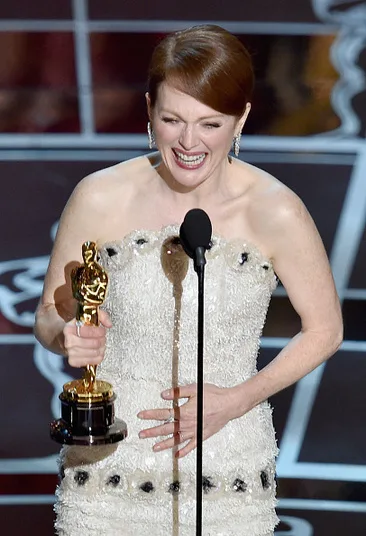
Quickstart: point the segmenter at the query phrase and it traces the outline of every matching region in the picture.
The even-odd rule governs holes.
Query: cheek
[[[177,135],[174,128],[170,128],[164,125],[160,125],[155,128],[155,136],[157,140],[163,143],[169,142],[175,139],[176,139]]]
[[[206,142],[207,146],[213,151],[226,153],[230,149],[232,142],[231,136],[226,133],[222,134],[221,133],[211,137],[211,139],[207,139]]]

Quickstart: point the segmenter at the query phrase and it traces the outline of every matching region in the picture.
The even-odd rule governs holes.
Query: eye
[[[163,117],[162,120],[165,123],[169,123],[174,124],[178,123],[178,120],[173,118],[167,117]]]
[[[218,123],[204,123],[204,127],[209,129],[218,128],[222,125]]]

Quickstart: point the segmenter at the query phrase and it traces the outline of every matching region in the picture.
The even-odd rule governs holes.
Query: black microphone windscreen
[[[201,247],[207,250],[210,244],[212,232],[212,225],[209,217],[204,210],[196,208],[189,211],[186,215],[180,229],[180,238],[183,248],[192,259],[197,248]]]

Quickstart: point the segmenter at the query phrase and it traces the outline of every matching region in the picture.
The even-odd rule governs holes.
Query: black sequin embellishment
[[[140,487],[141,490],[146,493],[150,493],[154,491],[155,488],[154,487],[151,481],[146,481],[148,482],[143,483]]]
[[[63,464],[60,468],[59,476],[61,480],[65,478],[65,472]]]
[[[267,264],[265,264],[262,266],[264,270],[268,271],[269,267],[269,265]]]
[[[266,490],[270,487],[270,483],[268,475],[266,471],[262,471],[260,475],[262,486],[264,490]]]
[[[247,252],[243,252],[241,255],[240,259],[239,260],[239,264],[242,265],[249,260],[248,259],[249,256]]]
[[[85,471],[76,471],[76,472],[74,476],[74,481],[80,486],[84,486],[89,479],[89,473]]]
[[[113,487],[117,487],[120,482],[121,478],[120,475],[116,474],[112,476],[111,476],[108,481],[107,483],[108,485],[112,485]]]
[[[180,489],[180,482],[178,481],[173,481],[169,486],[169,492],[173,494],[174,495],[179,493]]]
[[[143,245],[148,242],[147,241],[147,240],[143,238],[140,238],[138,239],[134,242],[138,245]]]
[[[106,248],[107,254],[108,252],[109,257],[111,257],[117,254],[117,251],[113,248]]]
[[[245,492],[247,489],[247,484],[241,479],[240,478],[236,478],[233,483],[232,486],[233,491],[238,492]]]
[[[216,488],[212,481],[212,478],[210,477],[203,476],[202,481],[202,487],[203,491],[205,494],[209,493],[212,488]]]

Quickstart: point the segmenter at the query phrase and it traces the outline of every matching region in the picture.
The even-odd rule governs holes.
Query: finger
[[[99,338],[90,339],[88,338],[80,338],[72,334],[65,336],[65,349],[70,350],[73,348],[77,348],[83,350],[90,349],[94,349],[101,350],[105,345],[103,339]]]
[[[162,392],[161,395],[163,399],[170,400],[184,398],[189,398],[192,396],[196,394],[197,388],[196,384],[190,384],[186,386],[179,386],[173,389],[169,389]]]
[[[154,445],[153,450],[156,452],[158,452],[172,448],[186,441],[191,439],[193,437],[192,434],[191,434],[179,432],[175,434],[172,437],[157,443]]]
[[[71,366],[77,368],[86,367],[84,366],[91,365],[98,365],[102,362],[104,357],[103,355],[94,356],[89,356],[85,357],[84,353],[82,356],[78,356],[72,355],[68,357],[68,361],[70,365]]]
[[[68,353],[68,357],[83,358],[87,359],[90,358],[94,359],[104,355],[104,346],[102,346],[98,348],[91,348],[79,347],[71,346],[71,347],[67,349]]]
[[[99,316],[99,320],[102,325],[107,328],[111,328],[112,326],[112,322],[110,316],[107,311],[103,310],[104,309],[99,309],[98,316]]]
[[[179,423],[178,422],[169,423],[142,430],[139,434],[139,437],[142,439],[146,438],[164,436],[173,434],[178,432]]]
[[[105,338],[106,336],[106,329],[104,326],[100,325],[101,326],[82,325],[77,331],[76,325],[74,331],[77,336],[83,338]]]
[[[137,416],[138,418],[148,420],[159,420],[164,421],[168,419],[172,416],[172,411],[174,410],[161,408],[159,409],[152,409],[144,410],[138,413]]]
[[[74,367],[80,367],[88,365],[88,364],[95,365],[99,364],[104,358],[105,347],[104,345],[99,348],[94,349],[92,348],[84,348],[72,347],[68,349],[65,346],[67,353],[68,360],[70,365]]]
[[[185,446],[177,451],[176,456],[178,458],[182,458],[184,457],[195,449],[197,445],[197,441],[196,438],[192,438]]]
[[[104,338],[106,335],[106,328],[102,326],[97,326],[81,325],[77,326],[77,321],[74,319],[65,325],[64,332],[64,336],[70,335],[74,335],[83,338]]]

